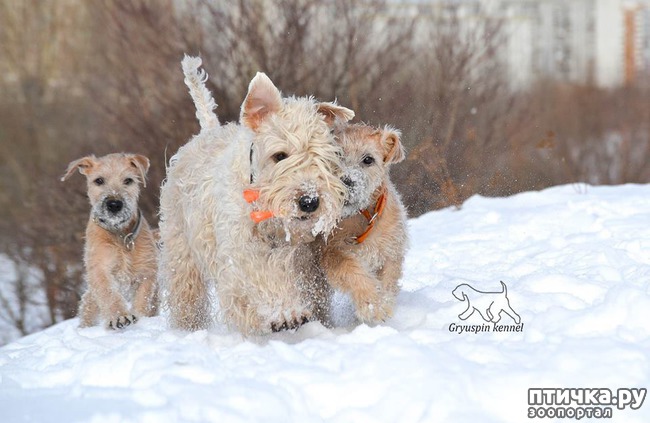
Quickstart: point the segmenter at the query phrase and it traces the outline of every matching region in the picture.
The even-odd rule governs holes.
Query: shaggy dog
[[[221,126],[213,110],[216,106],[211,94],[204,85],[208,75],[199,69],[201,62],[199,58],[186,57],[182,63],[186,83],[196,106],[201,130],[171,158],[167,171],[167,179],[161,189],[160,232],[162,247],[159,275],[164,288],[172,326],[189,330],[209,327],[212,319],[210,294],[214,286],[224,320],[246,334],[294,328],[311,319],[322,301],[310,270],[310,249],[307,245],[319,234],[328,234],[335,226],[343,207],[345,188],[340,180],[339,157],[340,151],[330,130],[336,120],[347,121],[355,115],[352,111],[332,103],[320,103],[311,98],[284,98],[265,74],[259,72],[250,83],[247,95],[241,107],[240,123]]]
[[[140,184],[145,184],[145,176],[149,168],[149,161],[144,155],[122,154],[108,154],[99,158],[88,156],[71,162],[61,180],[66,180],[76,170],[86,176],[88,195],[91,205],[91,214],[87,226],[84,259],[88,289],[82,297],[79,310],[81,327],[95,325],[99,317],[110,329],[120,329],[134,323],[142,316],[153,316],[157,310],[157,291],[156,287],[157,251],[152,231],[138,207]]]
[[[357,317],[363,322],[374,323],[389,318],[392,314],[399,288],[398,281],[402,274],[402,266],[407,246],[406,211],[395,188],[389,178],[389,169],[391,165],[404,159],[405,155],[400,139],[399,132],[389,127],[379,129],[361,124],[349,125],[338,125],[335,133],[344,153],[342,159],[343,174],[342,179],[348,190],[343,210],[343,219],[328,239],[321,239],[321,264],[329,283],[334,287],[350,294],[355,305]]]

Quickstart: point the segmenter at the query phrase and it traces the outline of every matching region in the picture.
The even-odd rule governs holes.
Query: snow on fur
[[[272,422],[307,421],[366,422],[524,422],[528,420],[528,388],[649,388],[650,365],[650,185],[595,187],[573,185],[493,199],[476,196],[468,200],[460,211],[449,209],[432,212],[409,222],[411,243],[394,318],[376,327],[353,324],[348,298],[337,298],[335,318],[342,326],[331,330],[312,322],[295,331],[245,339],[222,326],[192,333],[168,330],[164,317],[148,318],[120,333],[97,328],[78,329],[76,318],[0,348],[0,412],[2,422],[81,422]],[[463,282],[483,291],[502,291],[501,280],[507,285],[510,303],[524,324],[522,332],[457,333],[449,325],[483,325],[476,313],[463,323],[458,317],[467,307],[451,295],[454,288]],[[637,410],[613,408],[613,422],[650,422],[650,403]],[[513,324],[506,315],[499,324]]]

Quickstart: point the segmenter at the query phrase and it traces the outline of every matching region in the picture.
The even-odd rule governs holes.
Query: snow
[[[5,422],[312,422],[535,422],[527,417],[528,388],[649,388],[650,376],[650,184],[601,187],[570,185],[504,198],[471,197],[460,210],[448,209],[432,212],[409,222],[411,242],[395,316],[384,324],[373,327],[351,323],[349,302],[339,294],[336,304],[337,319],[346,326],[328,329],[314,321],[294,331],[247,339],[222,327],[190,333],[167,329],[164,317],[145,319],[119,333],[97,327],[78,330],[75,318],[0,348],[0,421]],[[522,332],[452,333],[449,325],[484,325],[477,312],[464,322],[457,318],[467,307],[451,295],[455,287],[464,282],[482,291],[501,291],[500,280],[506,283],[511,307],[522,317]],[[650,422],[650,404],[645,404],[639,410],[612,408],[614,422]],[[498,324],[515,324],[506,314]]]

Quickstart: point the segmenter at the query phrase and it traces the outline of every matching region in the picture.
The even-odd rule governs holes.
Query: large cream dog
[[[221,126],[213,110],[216,106],[211,94],[204,85],[208,75],[199,70],[200,58],[185,57],[182,64],[186,82],[196,106],[201,131],[171,158],[167,171],[167,179],[161,190],[160,231],[162,246],[159,272],[173,326],[190,330],[208,327],[212,321],[211,287],[215,287],[222,315],[226,322],[245,333],[260,333],[296,327],[312,318],[316,309],[322,308],[319,290],[308,270],[311,261],[309,244],[317,235],[330,233],[340,216],[345,194],[338,165],[340,151],[333,139],[331,128],[335,121],[346,121],[354,117],[352,111],[332,103],[320,103],[311,98],[284,98],[266,75],[259,72],[252,81],[241,108],[240,123]]]

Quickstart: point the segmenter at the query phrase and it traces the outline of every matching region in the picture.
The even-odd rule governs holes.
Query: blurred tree
[[[50,1],[28,0],[21,2],[3,0],[0,4],[0,53],[3,78],[0,82],[4,94],[0,106],[0,179],[1,252],[10,258],[20,270],[29,265],[35,272],[16,271],[15,297],[20,303],[12,317],[22,331],[35,328],[33,322],[24,323],[30,307],[45,307],[47,319],[40,319],[41,325],[47,325],[74,315],[80,278],[78,262],[80,241],[79,226],[80,217],[78,203],[68,201],[70,194],[64,196],[56,177],[62,170],[61,152],[69,150],[86,135],[88,129],[82,104],[83,64],[87,45],[82,37],[86,10],[74,0]],[[45,304],[32,295],[34,290],[24,288],[37,282],[45,293]],[[4,290],[0,295],[8,296]]]
[[[420,106],[421,117],[413,131],[407,133],[410,139],[410,153],[405,164],[397,170],[395,176],[399,185],[417,186],[421,189],[402,191],[411,213],[417,215],[432,209],[451,205],[459,207],[466,198],[474,193],[485,191],[507,164],[506,155],[509,149],[506,131],[509,122],[514,116],[515,95],[509,88],[502,63],[502,53],[505,41],[501,20],[482,12],[468,17],[461,4],[449,2],[423,12],[418,21],[421,37],[416,41],[419,51],[413,78],[416,95],[415,103]]]

